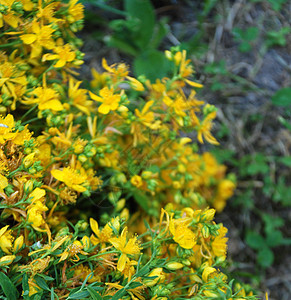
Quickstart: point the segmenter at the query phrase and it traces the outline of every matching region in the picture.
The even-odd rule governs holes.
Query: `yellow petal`
[[[64,179],[64,175],[63,171],[57,169],[53,169],[52,171],[51,169],[51,175],[58,180],[63,181]]]
[[[99,236],[99,227],[97,221],[92,218],[90,218],[90,226],[92,230],[96,235],[97,236]]]
[[[117,270],[121,272],[125,269],[127,257],[126,254],[122,254],[119,259],[118,262],[117,266]]]
[[[20,37],[25,44],[31,44],[36,41],[36,35],[34,34],[23,34],[25,35],[21,35]]]

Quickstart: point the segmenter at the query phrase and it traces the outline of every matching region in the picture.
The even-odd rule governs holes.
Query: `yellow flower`
[[[27,83],[26,76],[24,76],[24,72],[19,70],[16,66],[16,65],[10,62],[1,62],[0,67],[0,85],[2,94],[6,94],[9,96],[14,98],[14,101],[12,105],[12,109],[15,109],[15,103],[16,99],[20,97],[19,93],[22,94],[25,92]]]
[[[60,68],[64,67],[67,63],[74,61],[75,57],[76,59],[76,55],[75,51],[72,51],[71,46],[68,44],[65,45],[56,47],[52,50],[56,53],[54,54],[52,54],[48,53],[44,55],[43,54],[42,61],[51,60],[57,60],[57,61],[54,65],[55,68]]]
[[[206,266],[204,270],[203,269],[202,278],[204,282],[207,282],[208,280],[210,275],[217,272],[217,270],[216,269],[212,267]]]
[[[110,66],[109,67],[105,58],[103,58],[102,61],[102,65],[105,70],[113,77],[112,80],[114,82],[118,81],[122,81],[127,75],[128,77],[128,67],[124,64],[123,63],[117,64],[113,64]]]
[[[69,11],[68,21],[71,23],[75,23],[75,22],[83,19],[84,17],[84,6],[80,3],[76,3],[79,1],[77,0],[70,0],[69,5],[68,13]]]
[[[0,192],[3,193],[3,191],[8,185],[8,181],[6,177],[0,174]]]
[[[40,26],[40,25],[37,21],[33,21],[33,22],[31,26],[31,32],[33,33],[25,34],[21,35],[20,37],[22,40],[24,44],[30,45],[32,49],[31,54],[31,58],[35,58],[41,56],[42,51],[43,47],[50,50],[54,48],[55,47],[55,43],[51,36],[55,30],[51,27],[51,25]]]
[[[127,227],[125,227],[122,232],[119,238],[112,238],[109,240],[116,249],[120,251],[122,253],[118,261],[117,268],[121,273],[124,269],[126,265],[126,262],[130,259],[126,256],[129,255],[139,254],[141,249],[137,241],[137,237],[135,236],[129,239],[127,243],[127,241],[126,235],[127,237]]]
[[[89,93],[92,99],[94,100],[102,103],[98,108],[98,112],[102,113],[103,114],[107,114],[111,111],[114,111],[118,109],[120,100],[120,94],[114,94],[113,89],[114,88],[109,89],[108,87],[104,87],[99,91],[100,96],[98,96],[89,91]]]
[[[55,111],[60,111],[64,109],[63,105],[62,104],[59,99],[59,94],[54,90],[50,88],[44,87],[38,87],[31,93],[37,97],[31,99],[27,98],[26,100],[22,101],[23,103],[28,105],[37,103],[40,111],[48,109]]]
[[[136,175],[134,175],[131,179],[130,181],[132,185],[138,188],[142,187],[143,185],[143,181],[141,177],[142,176]]]
[[[59,261],[60,262],[67,259],[68,258],[72,258],[72,261],[79,261],[79,258],[77,254],[81,253],[81,254],[85,255],[89,254],[81,250],[84,248],[84,247],[80,241],[77,240],[72,243],[72,244],[67,247],[65,251],[61,254],[61,257]]]
[[[53,169],[51,172],[52,176],[58,180],[63,182],[69,187],[73,189],[78,192],[82,192],[86,191],[86,187],[83,186],[87,179],[86,171],[82,168],[78,170],[70,167],[65,167],[67,168],[63,168],[63,170]]]
[[[198,127],[198,133],[197,137],[199,142],[203,144],[203,138],[204,136],[205,140],[212,144],[217,145],[219,145],[219,142],[211,135],[210,131],[212,128],[212,121],[216,116],[216,112],[214,111],[210,113],[209,113],[205,119],[203,121]]]
[[[109,242],[109,241],[112,237],[113,233],[112,226],[119,230],[120,225],[119,222],[119,217],[116,218],[111,220],[111,222],[106,224],[104,228],[101,230],[99,230],[99,227],[97,221],[96,221],[92,218],[90,218],[90,225],[92,230],[96,236],[92,235],[90,239],[93,244],[96,245],[99,243],[104,243]]]
[[[2,15],[0,12],[0,28],[4,25],[2,20],[1,20],[3,16],[4,23],[5,22],[12,27],[15,28],[17,27],[21,19],[17,16],[16,15],[14,10],[12,6],[15,2],[14,0],[0,0],[0,4],[5,7],[6,5],[7,9],[6,13]]]
[[[79,109],[82,112],[88,115],[89,117],[90,113],[90,109],[92,105],[92,101],[89,101],[87,97],[87,90],[85,89],[80,89],[79,87],[82,82],[80,81],[75,82],[73,77],[70,77],[69,82],[69,88],[68,93],[69,99],[73,101],[73,105]]]
[[[215,238],[211,245],[214,255],[218,257],[226,258],[227,246],[227,244],[228,238],[226,237],[225,236],[228,230],[227,229],[227,228],[222,226],[218,231],[219,233],[219,235],[215,237]]]
[[[39,200],[37,201],[36,201],[32,204],[29,207],[27,211],[27,219],[28,221],[35,230],[40,231],[44,231],[45,221],[43,217],[43,212],[47,211],[49,209],[42,203],[43,202]]]
[[[185,249],[189,249],[193,248],[196,243],[196,236],[188,227],[190,220],[189,218],[172,219],[173,215],[172,214],[171,219],[169,225],[170,232],[172,233],[174,241],[178,243],[181,247]]]
[[[5,142],[5,140],[9,140],[14,138],[17,135],[11,131],[14,129],[14,119],[12,115],[10,114],[8,114],[4,119],[1,115],[0,118],[0,144],[6,143]]]
[[[154,130],[159,128],[161,122],[159,121],[154,122],[154,113],[153,111],[149,111],[150,107],[153,105],[154,101],[152,100],[146,103],[141,112],[137,109],[135,109],[135,113],[139,121],[144,125]]]
[[[10,225],[6,225],[6,226],[1,228],[0,231],[0,246],[3,252],[7,253],[5,254],[10,254],[14,238],[13,237],[11,233],[11,230],[7,230],[9,226]]]
[[[93,68],[92,67],[91,71],[93,78],[93,79],[90,83],[91,87],[94,88],[100,88],[104,87],[106,83],[106,79],[107,77],[105,73],[100,73],[96,70]]]

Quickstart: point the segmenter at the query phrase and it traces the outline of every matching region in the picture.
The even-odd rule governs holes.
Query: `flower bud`
[[[17,253],[21,248],[22,247],[24,242],[24,238],[22,234],[21,236],[20,236],[17,238],[16,239],[14,242],[13,249],[13,253]]]
[[[15,255],[7,255],[0,258],[0,266],[5,266],[11,264],[16,257]]]
[[[181,263],[177,262],[170,262],[166,264],[166,268],[170,270],[177,270],[182,268],[185,266]]]
[[[119,211],[124,208],[126,201],[126,199],[124,198],[122,199],[120,199],[117,203],[115,208],[117,212],[118,211]]]
[[[26,169],[27,168],[31,167],[34,162],[34,158],[35,154],[34,152],[30,154],[25,157],[23,161],[23,165]]]

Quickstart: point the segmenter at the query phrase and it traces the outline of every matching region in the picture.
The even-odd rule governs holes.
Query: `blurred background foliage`
[[[170,63],[164,58],[163,51],[174,47],[187,50],[195,67],[197,79],[205,85],[199,97],[208,101],[218,107],[218,116],[216,124],[216,136],[221,144],[220,150],[210,148],[219,161],[227,165],[230,171],[236,174],[238,185],[235,195],[219,218],[230,230],[229,255],[234,262],[230,268],[231,272],[262,289],[272,290],[271,299],[291,299],[290,283],[291,259],[287,249],[291,243],[290,230],[291,180],[291,73],[291,33],[290,26],[291,2],[287,0],[206,0],[202,1],[178,0],[122,0],[82,0],[86,7],[85,27],[81,35],[84,40],[87,65],[101,70],[99,63],[101,57],[106,57],[110,62],[125,61],[133,66],[133,74],[137,76],[145,75],[153,81],[168,75]],[[83,68],[83,74],[89,78],[90,69]]]

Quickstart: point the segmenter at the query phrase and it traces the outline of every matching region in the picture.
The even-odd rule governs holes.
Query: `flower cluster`
[[[219,164],[210,153],[200,151],[199,146],[205,141],[215,145],[219,143],[211,133],[212,122],[216,115],[216,108],[198,99],[194,89],[203,87],[190,79],[194,72],[185,52],[174,49],[165,53],[172,65],[172,75],[152,83],[143,76],[136,78],[130,76],[129,67],[122,63],[110,65],[103,59],[103,73],[92,70],[93,80],[88,84],[82,82],[76,70],[83,62],[79,48],[82,42],[73,34],[82,27],[83,6],[75,0],[65,2],[40,0],[0,1],[0,26],[3,32],[0,36],[0,114],[0,274],[1,296],[10,299],[120,299],[216,299],[256,299],[247,288],[229,283],[227,276],[220,269],[226,258],[227,229],[213,221],[215,210],[221,211],[235,188],[235,182],[226,175],[226,167]]]

